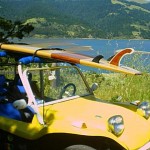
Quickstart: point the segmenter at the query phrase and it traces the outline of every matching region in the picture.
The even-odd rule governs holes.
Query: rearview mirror
[[[97,83],[93,83],[92,87],[91,85],[91,90],[94,91],[98,88],[98,84]]]

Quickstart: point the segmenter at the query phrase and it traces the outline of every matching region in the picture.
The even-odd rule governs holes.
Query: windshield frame
[[[38,106],[39,107],[44,105],[46,105],[44,106],[49,105],[65,101],[71,100],[82,96],[85,97],[83,96],[88,96],[92,94],[93,94],[93,92],[89,86],[87,82],[79,68],[74,65],[72,66],[62,66],[46,67],[31,68],[27,68],[23,71],[23,75],[27,80],[24,82],[27,82],[28,80],[28,83],[29,83],[28,79],[27,75],[29,71],[36,71],[34,70],[38,71],[47,70],[51,70],[51,71],[56,69],[65,68],[72,68],[76,69],[79,74],[80,75],[82,80],[83,80],[83,82],[85,85],[88,92],[88,94],[82,95],[79,96],[79,95],[72,96],[65,98],[56,99],[52,101],[48,102],[42,102],[41,104],[37,104]],[[30,85],[30,88],[26,88],[31,90],[30,91],[29,93],[28,89],[27,92],[26,90],[28,97],[32,97],[33,98],[34,96],[34,101],[36,101],[32,90]],[[45,87],[43,86],[41,81],[43,80],[42,77],[43,76],[42,73],[39,73],[40,79],[41,80],[40,82],[41,86],[40,84],[41,89],[43,89]],[[29,84],[26,84],[27,86],[31,84]],[[32,96],[28,96],[31,95],[32,92]],[[24,80],[24,78],[22,79]],[[43,90],[41,90],[39,90],[41,91]]]

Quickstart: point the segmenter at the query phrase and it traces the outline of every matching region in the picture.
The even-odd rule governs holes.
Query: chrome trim
[[[45,106],[54,104],[66,101],[78,99],[76,98],[84,98],[85,96],[89,96],[92,94],[86,94],[84,95],[80,95],[82,96],[77,95],[70,97],[65,98],[56,100],[53,100],[49,102],[44,102],[44,105]],[[43,104],[41,103],[37,105],[39,106],[37,107],[39,107],[43,106]]]
[[[58,103],[71,100],[77,98],[82,97],[77,95],[75,96],[74,96],[67,98],[55,100],[48,102],[44,102],[44,106],[45,106]],[[38,104],[38,108],[39,107],[43,106],[43,104]]]

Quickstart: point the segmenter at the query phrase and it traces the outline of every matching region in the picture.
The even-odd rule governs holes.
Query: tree
[[[25,36],[29,34],[30,32],[34,30],[34,27],[31,25],[27,23],[27,24],[22,23],[24,22],[18,21],[12,22],[11,20],[7,20],[1,17],[0,18],[0,42],[7,43],[8,43],[10,38],[13,38],[11,39],[16,38],[21,39]]]

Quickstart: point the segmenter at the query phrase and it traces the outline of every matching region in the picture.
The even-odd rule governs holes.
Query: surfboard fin
[[[99,56],[94,57],[92,61],[93,62],[99,63],[99,61],[103,58],[105,57],[101,55],[97,55]]]
[[[107,59],[109,63],[117,66],[120,66],[120,62],[123,57],[128,54],[132,54],[134,51],[135,50],[131,48],[127,48],[122,50],[117,51],[117,53],[109,58]]]

